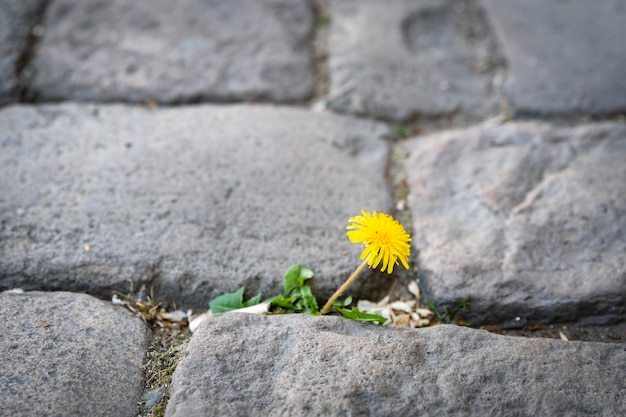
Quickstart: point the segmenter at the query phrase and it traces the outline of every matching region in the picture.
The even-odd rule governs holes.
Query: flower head
[[[400,261],[405,268],[409,268],[407,261],[410,254],[410,246],[411,238],[400,223],[388,214],[374,212],[371,214],[362,209],[362,215],[353,217],[348,220],[353,223],[347,227],[347,235],[351,242],[356,243],[361,243],[364,247],[361,257],[362,261],[366,259],[369,266],[375,269],[382,262],[381,270],[391,274],[395,265]]]

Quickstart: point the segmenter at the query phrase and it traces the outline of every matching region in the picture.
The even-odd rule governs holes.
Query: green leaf
[[[409,135],[407,129],[402,125],[396,125],[395,130],[398,137],[402,139],[406,139]]]
[[[330,25],[331,21],[331,17],[327,15],[320,15],[317,19],[317,25],[324,27]]]
[[[259,304],[261,301],[262,296],[260,292],[259,294],[258,294],[254,297],[250,299],[246,302],[244,303],[246,307],[247,307]]]
[[[287,297],[283,295],[276,296],[270,300],[272,308],[272,312],[277,313],[306,313],[314,315],[319,314],[319,309],[316,298],[313,295],[309,286],[305,285],[304,286],[294,289],[291,296]]]
[[[303,286],[305,281],[313,277],[314,275],[313,271],[300,264],[296,264],[291,266],[285,273],[283,286],[285,295],[287,295],[295,288],[299,288]]]
[[[349,306],[352,302],[352,296],[348,296],[345,300],[336,300],[333,304],[334,307],[341,308]]]
[[[380,322],[378,323],[383,324],[388,320],[381,316],[374,314],[365,313],[360,311],[356,307],[350,310],[341,308],[336,308],[341,313],[343,317],[354,320],[364,322]]]
[[[310,286],[304,285],[301,289],[301,294],[303,305],[303,309],[305,313],[310,314],[317,315],[319,311],[318,303],[315,297],[312,293]]]
[[[444,317],[439,311],[436,305],[433,301],[430,301],[425,303],[428,308],[429,309],[435,313],[436,318],[439,322],[444,323],[446,322]]]
[[[453,321],[460,309],[461,310],[468,309],[469,307],[470,299],[468,296],[467,298],[461,301],[457,302],[457,304],[448,314],[450,321]]]
[[[234,292],[221,295],[212,300],[209,304],[211,312],[215,314],[231,311],[258,304],[261,300],[261,293],[246,302],[243,301],[244,287],[243,287]]]
[[[215,314],[234,310],[239,309],[245,307],[243,301],[244,287],[241,287],[240,289],[234,292],[221,295],[209,302],[210,311]]]
[[[296,308],[293,304],[293,297],[286,297],[283,295],[279,295],[269,300],[269,303],[270,301],[272,307],[276,308],[280,308],[291,311],[295,311],[297,309]]]

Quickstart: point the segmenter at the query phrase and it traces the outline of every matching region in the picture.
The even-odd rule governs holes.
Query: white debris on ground
[[[271,303],[266,302],[239,309],[232,310],[224,313],[224,314],[235,313],[261,314],[265,314],[269,312]],[[206,312],[192,318],[189,323],[189,330],[193,333],[202,322],[212,315],[212,313],[210,310]]]
[[[200,314],[192,319],[189,323],[189,329],[191,333],[194,333],[198,326],[209,317],[210,313],[210,311]]]
[[[404,300],[390,301],[389,296],[376,303],[366,300],[360,300],[357,304],[357,308],[364,313],[377,314],[387,319],[386,325],[415,328],[429,326],[435,315],[435,313],[423,306],[421,298],[421,293],[416,283],[413,280],[408,286],[408,290],[416,298],[412,300]]]
[[[13,288],[15,289],[11,289],[3,291],[2,292],[2,293],[7,294],[23,294],[24,292],[24,290],[20,288]]]
[[[387,319],[386,325],[415,328],[430,326],[436,314],[424,306],[421,297],[421,293],[416,283],[413,280],[407,287],[409,292],[413,295],[414,299],[406,300],[397,300],[391,301],[389,295],[378,302],[374,302],[367,300],[361,300],[357,302],[357,307],[361,312],[379,315]],[[168,313],[159,313],[159,317],[169,322],[188,320],[190,332],[194,332],[202,322],[211,316],[212,312],[210,310],[199,314],[194,314],[190,311],[186,313],[179,311]],[[230,311],[224,314],[234,313],[267,314],[270,310],[270,303],[267,302],[240,309]]]

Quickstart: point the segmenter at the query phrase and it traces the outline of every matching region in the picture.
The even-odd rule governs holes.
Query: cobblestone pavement
[[[376,300],[410,281],[418,281],[423,297],[443,312],[470,298],[462,319],[473,326],[509,334],[567,334],[586,343],[512,338],[475,329],[445,326],[399,331],[323,317],[248,318],[240,315],[212,319],[198,328],[174,378],[167,416],[271,414],[302,415],[509,415],[625,415],[626,341],[626,53],[626,0],[263,0],[151,0],[0,0],[0,290],[25,290],[0,293],[0,381],[4,415],[134,415],[146,413],[142,367],[150,347],[150,330],[137,317],[110,302],[113,293],[150,288],[156,300],[201,312],[213,297],[245,286],[248,294],[282,292],[282,273],[295,262],[315,270],[313,289],[320,300],[326,299],[358,264],[359,249],[345,238],[347,219],[364,209],[392,213],[414,236],[410,269],[390,276],[369,269],[351,290],[355,297]],[[326,379],[338,369],[347,386]],[[362,351],[371,351],[377,359],[369,364]],[[315,382],[296,394],[292,387]],[[450,362],[445,373],[435,364]]]

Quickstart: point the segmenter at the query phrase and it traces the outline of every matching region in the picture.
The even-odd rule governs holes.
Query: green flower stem
[[[367,265],[367,257],[362,263],[352,274],[337,291],[333,294],[324,306],[320,312],[322,315],[327,313],[330,309],[337,298],[343,294],[343,293],[353,282]]]

